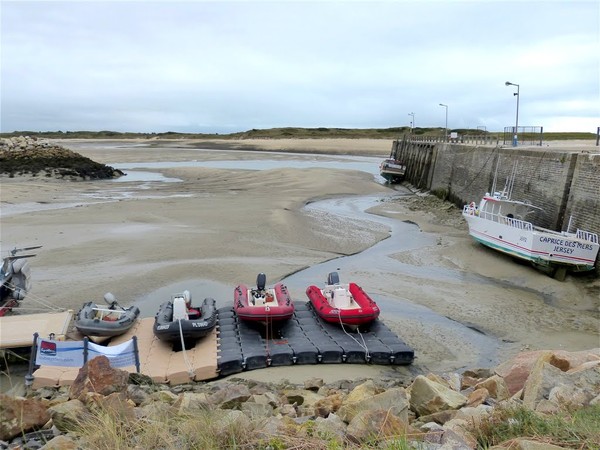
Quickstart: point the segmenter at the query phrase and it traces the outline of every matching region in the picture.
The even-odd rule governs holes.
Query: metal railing
[[[577,238],[588,241],[598,244],[598,235],[595,233],[577,229],[576,234]]]
[[[502,223],[511,227],[523,230],[529,231],[533,231],[534,227],[531,223],[526,221],[501,215],[496,213],[492,213],[478,210],[477,208],[470,205],[465,205],[463,208],[463,213],[465,214],[477,216],[483,219],[492,221],[498,223]]]
[[[480,135],[460,135],[455,138],[441,136],[413,135],[408,138],[412,142],[441,143],[467,144],[486,145],[497,145],[501,142],[499,136],[484,134]]]

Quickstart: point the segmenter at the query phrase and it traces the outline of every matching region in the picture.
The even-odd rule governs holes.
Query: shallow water
[[[404,274],[422,278],[424,290],[429,279],[446,280],[467,280],[472,283],[485,284],[493,282],[487,278],[465,273],[459,270],[428,266],[415,266],[397,261],[389,256],[398,252],[417,249],[435,244],[434,236],[420,231],[416,225],[364,212],[387,198],[403,194],[392,193],[388,196],[376,195],[360,197],[330,199],[312,203],[305,208],[311,212],[326,211],[340,216],[373,221],[388,227],[392,236],[361,252],[353,255],[340,257],[318,264],[285,277],[282,281],[287,286],[295,301],[308,301],[304,293],[308,285],[324,286],[328,272],[337,271],[342,282],[355,282],[360,285],[361,279],[345,279],[344,273],[366,272],[365,276],[376,277],[379,272],[396,273],[399,277]],[[400,320],[409,320],[424,324],[428,327],[440,329],[473,358],[472,363],[484,367],[496,363],[501,342],[466,324],[461,324],[420,305],[415,304],[407,299],[382,295],[376,292],[369,292],[370,296],[377,302],[381,310],[381,319],[388,323]],[[144,317],[152,317],[161,303],[169,299],[171,295],[186,289],[196,296],[196,303],[206,297],[215,298],[219,307],[232,305],[234,287],[204,279],[191,279],[168,285],[145,296],[136,302]],[[277,280],[269,280],[267,275],[267,283],[272,284]],[[249,279],[239,281],[249,284]]]

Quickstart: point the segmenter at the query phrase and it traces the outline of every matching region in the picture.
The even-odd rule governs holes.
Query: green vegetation
[[[284,127],[285,128],[253,129],[247,131],[227,134],[209,133],[181,133],[175,132],[153,133],[141,133],[106,131],[47,131],[43,132],[35,131],[17,131],[9,133],[0,133],[0,137],[30,136],[40,138],[63,139],[150,139],[154,138],[167,139],[248,139],[252,138],[263,139],[278,139],[293,138],[297,139],[318,138],[349,138],[396,139],[411,132],[409,127],[353,129],[341,128],[328,128],[324,127],[312,128]],[[583,133],[579,132],[567,133],[544,133],[543,137],[545,141],[551,140],[596,139],[595,133]],[[443,136],[444,128],[417,128],[412,131],[417,136]],[[494,136],[502,136],[501,132],[487,132],[475,129],[454,129],[448,131],[454,131],[461,135],[479,135],[486,134]],[[537,135],[529,139],[538,139]],[[521,138],[528,138],[524,134]]]
[[[473,429],[473,433],[477,437],[480,447],[484,449],[518,437],[533,440],[541,443],[550,444],[566,448],[574,448],[584,450],[600,449],[600,404],[588,406],[573,412],[564,412],[552,415],[543,415],[523,407],[509,408],[496,408],[488,422],[483,422],[477,427]]]
[[[84,415],[70,427],[69,434],[90,450],[126,449],[132,448],[157,449],[173,449],[177,448],[198,449],[240,448],[253,449],[356,449],[361,448],[405,450],[417,447],[421,435],[384,437],[374,430],[372,439],[359,445],[332,435],[321,435],[314,430],[314,422],[299,424],[290,419],[283,428],[269,435],[264,434],[264,422],[257,426],[240,411],[198,409],[187,413],[178,412],[175,405],[149,409],[143,418],[136,417],[124,403],[116,402],[109,407],[97,405],[91,414]],[[478,441],[478,448],[483,449],[518,438],[523,438],[543,444],[551,444],[563,447],[584,450],[597,449],[600,442],[600,405],[593,405],[576,411],[545,416],[522,407],[508,408],[497,407],[489,419],[473,426],[471,431]],[[253,418],[254,421],[269,422],[269,418]]]

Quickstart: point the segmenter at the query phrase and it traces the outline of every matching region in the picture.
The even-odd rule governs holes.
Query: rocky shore
[[[538,351],[524,352],[492,369],[475,369],[462,372],[419,375],[409,384],[391,378],[342,381],[327,384],[317,377],[307,379],[303,384],[258,382],[236,378],[175,386],[156,385],[143,376],[112,368],[106,356],[97,357],[84,365],[72,386],[26,392],[23,384],[7,394],[0,394],[0,448],[87,449],[114,448],[204,448],[202,439],[208,439],[212,448],[324,448],[506,449],[557,449],[564,448],[597,449],[600,442],[600,423],[577,442],[561,442],[551,436],[515,436],[502,443],[490,443],[485,436],[485,427],[517,426],[519,421],[505,412],[524,410],[541,417],[550,417],[600,406],[600,348],[587,351]],[[114,434],[107,421],[122,424]],[[148,439],[147,433],[158,433],[152,426],[162,430],[162,434]],[[182,426],[190,420],[194,424],[190,430]]]
[[[61,179],[74,181],[106,179],[119,177],[124,175],[123,171],[96,162],[79,154],[44,140],[23,136],[11,138],[0,139],[0,176],[6,176],[11,177],[20,176],[43,177]]]

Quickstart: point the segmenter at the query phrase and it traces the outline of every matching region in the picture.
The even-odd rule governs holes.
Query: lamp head
[[[505,87],[506,86],[512,85],[512,83],[508,81],[506,81],[505,83]]]

